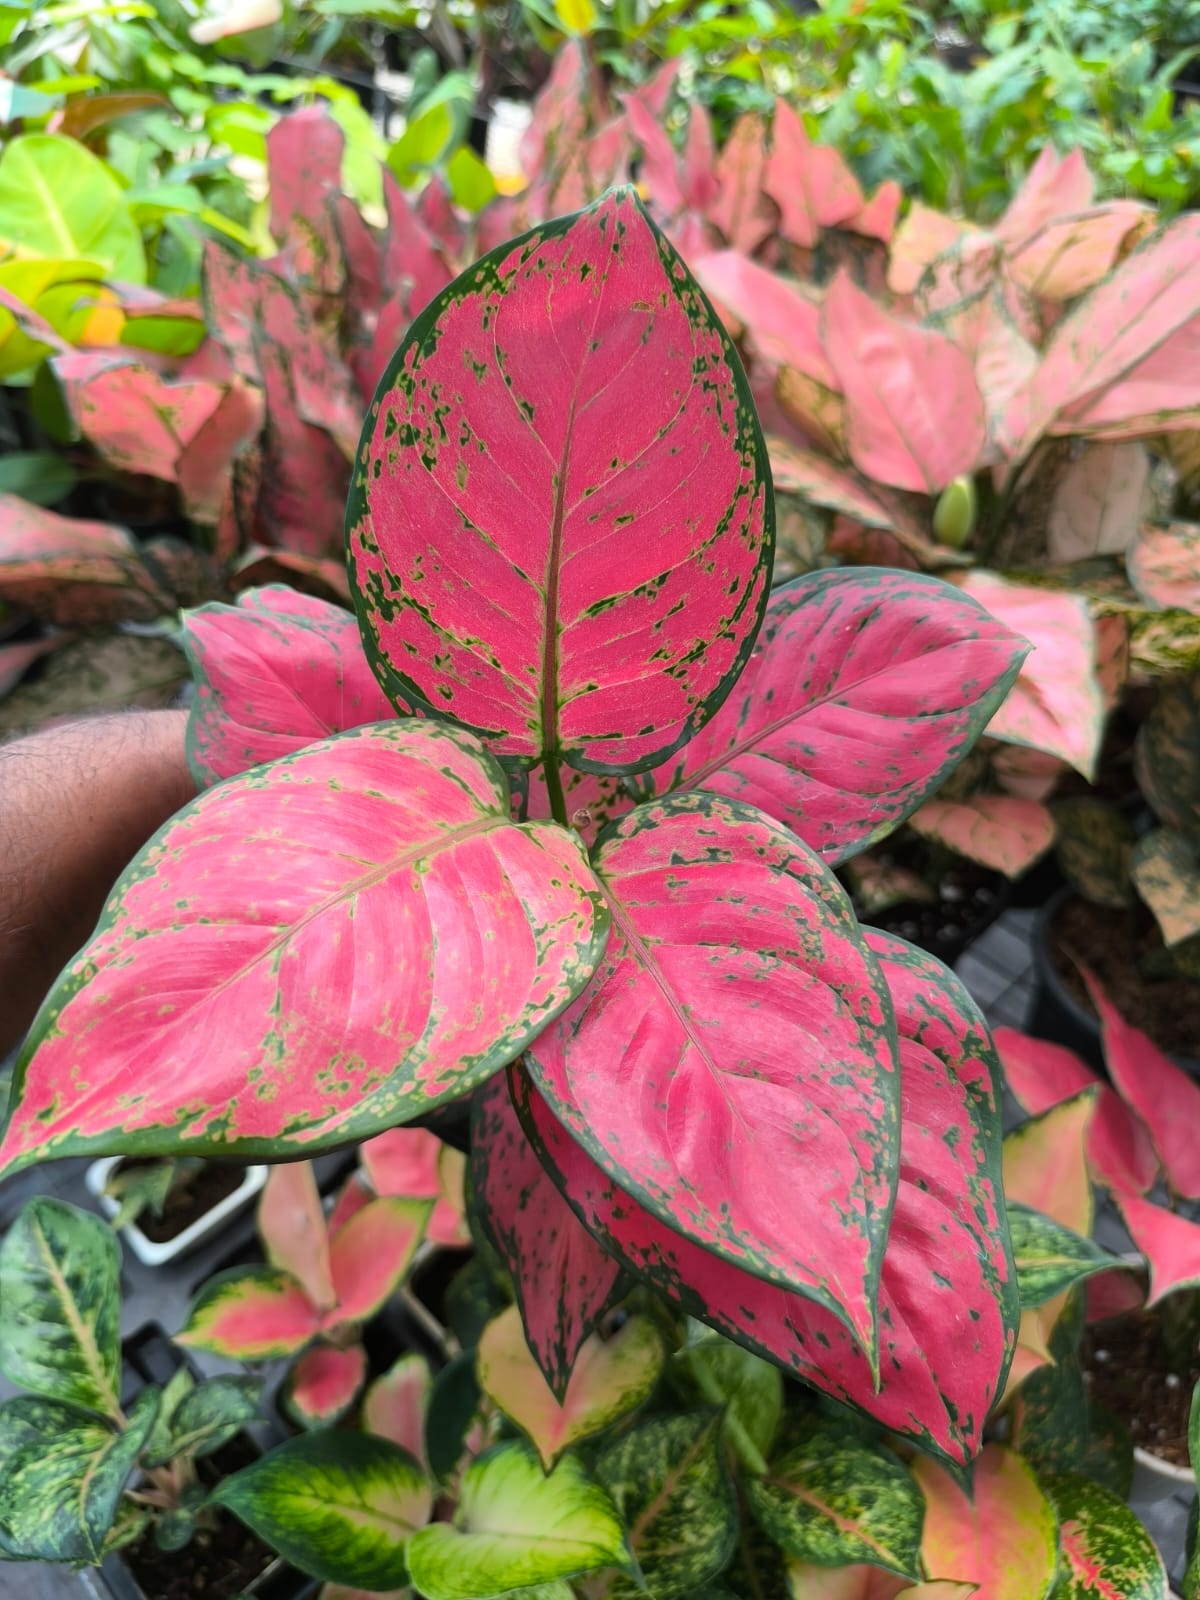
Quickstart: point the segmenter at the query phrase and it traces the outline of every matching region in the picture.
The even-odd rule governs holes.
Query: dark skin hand
[[[148,838],[197,792],[185,759],[186,711],[130,711],[61,725],[0,746],[0,1057],[19,1043],[58,973],[91,935],[114,881]]]

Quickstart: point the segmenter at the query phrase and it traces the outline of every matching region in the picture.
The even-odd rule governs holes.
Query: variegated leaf
[[[271,1168],[257,1208],[257,1226],[268,1264],[295,1278],[316,1309],[323,1313],[333,1308],[338,1298],[331,1274],[329,1236],[313,1166],[307,1162],[282,1163]]]
[[[952,801],[936,796],[924,803],[908,820],[915,833],[937,841],[973,861],[1012,878],[1020,876],[1049,849],[1055,837],[1055,820],[1049,809],[1037,801],[1006,795],[983,793]]]
[[[1042,1473],[1041,1481],[1060,1522],[1061,1573],[1055,1600],[1167,1600],[1170,1591],[1163,1560],[1149,1532],[1119,1497],[1106,1488],[1077,1472]]]
[[[934,1460],[917,1457],[912,1469],[927,1501],[921,1551],[927,1575],[977,1584],[989,1600],[1042,1600],[1051,1593],[1056,1577],[1058,1545],[1056,1517],[1031,1468],[1014,1452],[994,1444],[987,1446],[974,1467],[970,1497]]]
[[[604,945],[606,917],[577,839],[549,823],[510,823],[508,787],[499,768],[470,736],[431,722],[401,721],[344,734],[207,791],[156,836],[118,882],[97,932],[48,997],[19,1060],[1,1160],[11,1171],[53,1153],[306,1152],[380,1131],[470,1091],[519,1052],[585,985]],[[408,975],[401,990],[393,982],[398,960]],[[460,1007],[463,992],[477,997],[469,1014]]]
[[[280,1398],[285,1413],[302,1428],[313,1429],[329,1426],[340,1420],[353,1404],[361,1389],[367,1375],[367,1355],[361,1344],[338,1347],[319,1341],[300,1355],[288,1373]]]
[[[312,1304],[301,1285],[287,1273],[270,1267],[262,1266],[245,1269],[236,1267],[212,1276],[202,1287],[191,1306],[187,1323],[174,1337],[177,1344],[247,1361],[262,1361],[295,1354],[315,1337],[322,1325],[322,1313]]]
[[[1126,567],[1130,582],[1146,604],[1155,608],[1176,608],[1200,615],[1200,526],[1193,523],[1174,521],[1165,525],[1152,522],[1142,522],[1126,552]]]
[[[1064,800],[1053,807],[1056,829],[1055,854],[1059,865],[1068,882],[1091,903],[1116,909],[1128,908],[1135,903],[1130,878],[1135,833],[1132,823],[1124,813],[1101,800],[1086,796]]]
[[[1173,946],[1200,933],[1200,850],[1192,840],[1172,829],[1155,829],[1138,840],[1132,852],[1132,874],[1139,893],[1154,913],[1166,946]]]
[[[364,1430],[397,1444],[421,1463],[425,1459],[424,1426],[432,1390],[432,1374],[424,1357],[417,1354],[402,1355],[384,1374],[372,1383],[363,1398],[362,1425]]]
[[[1141,790],[1162,823],[1192,837],[1200,837],[1200,673],[1185,677],[1174,677],[1162,685],[1150,713],[1139,730],[1134,765]]]
[[[579,216],[551,223],[481,259],[422,314],[393,359],[368,422],[348,512],[350,576],[369,658],[388,694],[484,732],[496,753],[515,765],[564,764],[586,770],[643,769],[678,749],[718,708],[748,657],[766,600],[774,521],[765,448],[736,354],[678,256],[654,229],[629,191],[616,191]],[[623,552],[615,593],[611,552]],[[629,405],[628,382],[639,384],[638,405]]]
[[[9,494],[0,494],[0,600],[39,619],[65,626],[85,626],[122,621],[150,621],[172,609],[170,596],[161,590],[142,561],[131,537],[122,529],[108,524],[64,517]]]
[[[811,250],[818,242],[822,229],[849,223],[863,208],[863,194],[853,174],[840,153],[830,146],[811,143],[799,112],[781,98],[776,103],[772,129],[772,145],[763,180],[763,188],[780,208],[780,231],[789,242]]]
[[[1091,1239],[1063,1226],[1036,1209],[1017,1203],[1012,1196],[1007,1196],[1007,1213],[1022,1308],[1037,1307],[1081,1281],[1114,1267],[1114,1257]]]

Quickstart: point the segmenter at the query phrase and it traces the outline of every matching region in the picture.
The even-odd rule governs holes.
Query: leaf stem
[[[724,1413],[722,1424],[733,1451],[752,1475],[760,1477],[765,1476],[768,1470],[767,1462],[729,1406],[728,1398],[715,1378],[704,1368],[703,1363],[690,1360],[686,1361],[690,1374],[706,1400],[723,1409]]]
[[[570,826],[566,808],[565,796],[559,770],[556,752],[547,752],[543,765],[547,792],[553,819],[565,829]]]

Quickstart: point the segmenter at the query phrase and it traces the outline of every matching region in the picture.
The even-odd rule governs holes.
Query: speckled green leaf
[[[747,1479],[742,1488],[752,1512],[765,1533],[791,1557],[829,1566],[856,1563],[876,1565],[906,1577],[917,1578],[923,1509],[921,1493],[904,1464],[889,1451],[834,1425],[814,1421],[800,1441],[792,1440],[784,1453],[772,1459],[765,1477]]]
[[[566,1456],[547,1477],[534,1453],[522,1444],[510,1443],[499,1446],[473,1462],[464,1473],[454,1523],[435,1523],[419,1531],[410,1542],[409,1559],[413,1584],[427,1600],[487,1600],[515,1589],[571,1578],[608,1567],[633,1568],[620,1518],[606,1492],[590,1479],[576,1457]]]
[[[24,1207],[0,1244],[0,1370],[15,1385],[51,1399],[67,1402],[115,1419],[119,1413],[119,1247],[110,1229],[95,1215],[50,1197],[37,1197]]]
[[[674,1357],[668,1370],[672,1385],[688,1400],[720,1404],[724,1409],[725,1434],[741,1459],[767,1456],[775,1437],[784,1406],[783,1374],[779,1367],[701,1324],[692,1323],[687,1346]]]
[[[0,1545],[24,1560],[98,1562],[124,1487],[156,1418],[161,1392],[151,1385],[138,1396],[123,1430],[118,1432],[76,1414],[73,1423],[55,1413],[66,1408],[43,1407],[38,1419],[47,1432],[30,1438],[8,1458],[0,1485]],[[24,1420],[32,1428],[35,1424],[33,1414],[27,1411]]]
[[[1181,1594],[1184,1600],[1200,1600],[1200,1539],[1197,1532],[1200,1527],[1200,1501],[1193,1499],[1189,1512],[1186,1549],[1187,1561],[1181,1584]],[[1193,1390],[1189,1419],[1188,1436],[1189,1458],[1194,1472],[1200,1459],[1200,1381]]]
[[[1113,1256],[1094,1241],[1078,1234],[1033,1208],[1009,1202],[1007,1213],[1022,1310],[1038,1306],[1082,1280],[1117,1264]]]
[[[1139,839],[1133,853],[1132,872],[1138,891],[1154,913],[1166,945],[1174,946],[1200,933],[1200,834],[1190,838],[1173,828],[1158,828]]]
[[[1163,683],[1153,708],[1139,730],[1134,762],[1141,788],[1161,822],[1193,837],[1200,835],[1200,674],[1187,678],[1174,678]]]
[[[1113,1493],[1079,1474],[1044,1472],[1038,1475],[1059,1519],[1060,1555],[1059,1576],[1052,1600],[1168,1600],[1168,1583],[1162,1560],[1152,1538],[1135,1515]]]
[[[1052,1362],[1036,1369],[1019,1386],[1009,1408],[1009,1441],[1039,1474],[1072,1469],[1079,1467],[1087,1450],[1089,1425],[1087,1394],[1078,1353],[1084,1318],[1084,1302],[1082,1290],[1069,1294],[1047,1342]]]
[[[738,1512],[722,1449],[720,1413],[711,1412],[661,1416],[640,1422],[602,1452],[595,1465],[596,1475],[611,1497],[628,1531],[630,1544],[654,1600],[692,1600],[700,1587],[721,1572],[732,1555],[737,1536]],[[621,1583],[610,1594],[636,1593],[631,1584]]]
[[[1113,908],[1125,908],[1135,903],[1130,878],[1130,867],[1135,835],[1131,821],[1121,812],[1094,798],[1078,798],[1057,803],[1052,809],[1057,827],[1055,854],[1062,872],[1074,888],[1093,904]]]
[[[418,1463],[402,1448],[375,1436],[331,1429],[295,1437],[219,1484],[211,1498],[233,1512],[261,1538],[302,1571],[325,1580],[374,1589],[396,1588],[407,1582],[406,1548],[409,1537],[428,1519],[432,1506],[432,1491]]]
[[[253,1378],[221,1375],[192,1388],[181,1398],[167,1419],[168,1439],[158,1451],[146,1451],[145,1464],[149,1466],[161,1465],[176,1456],[186,1454],[198,1459],[211,1454],[231,1439],[258,1414],[261,1383]]]
[[[1128,1498],[1132,1482],[1134,1465],[1132,1437],[1128,1425],[1109,1408],[1098,1404],[1093,1397],[1089,1397],[1088,1414],[1088,1440],[1078,1468],[1084,1475],[1108,1489],[1123,1501]]]

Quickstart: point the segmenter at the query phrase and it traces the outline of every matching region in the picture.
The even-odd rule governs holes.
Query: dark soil
[[[1153,1317],[1133,1316],[1086,1329],[1082,1349],[1085,1382],[1090,1396],[1120,1417],[1128,1425],[1134,1444],[1174,1466],[1188,1467],[1187,1431],[1192,1391],[1200,1376],[1200,1354],[1194,1350],[1189,1360],[1173,1359],[1166,1348],[1159,1323]]]
[[[957,856],[935,867],[925,861],[919,842],[903,836],[875,852],[882,863],[915,871],[937,892],[938,900],[928,903],[905,901],[881,911],[866,911],[855,901],[855,912],[865,924],[893,933],[952,965],[969,945],[985,931],[1004,908],[1009,887],[1003,876]]]
[[[276,1558],[274,1552],[231,1515],[218,1511],[213,1527],[200,1529],[185,1548],[170,1553],[159,1550],[150,1535],[123,1553],[123,1558],[149,1600],[220,1600],[244,1592]],[[210,1458],[197,1462],[197,1472],[210,1485],[258,1458],[256,1449],[244,1436],[237,1437]]]
[[[1144,979],[1138,963],[1162,946],[1161,936],[1149,913],[1102,910],[1079,898],[1068,897],[1055,915],[1048,934],[1052,965],[1071,995],[1089,1015],[1096,1015],[1074,960],[1081,961],[1092,970],[1125,1019],[1146,1033],[1168,1054],[1194,1058],[1200,1054],[1200,983],[1187,978]]]
[[[246,1176],[242,1167],[205,1162],[205,1166],[184,1185],[168,1192],[161,1217],[156,1217],[149,1207],[143,1210],[134,1224],[145,1237],[155,1243],[165,1243],[175,1238],[240,1187]],[[121,1163],[123,1170],[151,1164],[147,1161],[132,1159]]]

